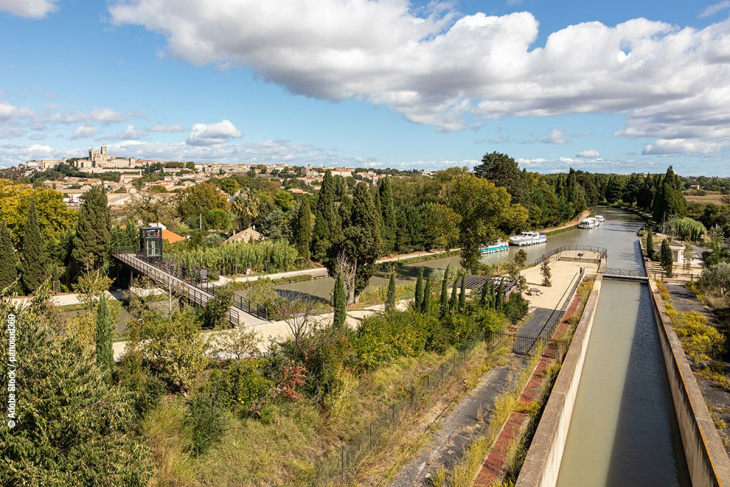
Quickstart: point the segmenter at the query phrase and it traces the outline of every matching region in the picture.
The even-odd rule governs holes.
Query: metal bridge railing
[[[607,256],[607,249],[602,247],[593,246],[575,245],[566,245],[555,249],[545,254],[544,254],[533,262],[533,266],[541,264],[544,261],[557,254],[559,254],[565,251],[581,251],[599,253],[599,260]]]

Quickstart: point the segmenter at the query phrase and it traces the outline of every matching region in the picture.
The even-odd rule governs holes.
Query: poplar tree
[[[312,237],[312,221],[310,205],[306,196],[301,200],[297,214],[295,218],[293,231],[294,237],[294,244],[298,251],[302,262],[307,263],[310,259],[310,252],[309,248]]]
[[[466,305],[466,301],[465,280],[465,275],[462,276],[462,277],[460,289],[459,300],[459,311],[461,312],[465,311]]]
[[[96,361],[102,371],[110,375],[113,365],[112,324],[111,315],[108,308],[106,295],[102,293],[97,309],[97,313],[95,337],[96,349]]]
[[[414,309],[421,310],[422,308],[424,296],[423,281],[423,267],[419,267],[419,273],[418,278],[416,284],[415,290]]]
[[[490,285],[490,279],[488,275],[481,288],[480,305],[485,306],[491,302]]]
[[[16,257],[9,231],[4,221],[0,221],[0,292],[5,289],[13,283],[17,277]]]
[[[395,246],[397,232],[396,213],[391,181],[389,177],[385,177],[380,183],[378,190],[380,202],[380,209],[382,217],[385,254],[392,252]]]
[[[333,326],[337,328],[341,328],[344,326],[346,319],[347,296],[341,271],[337,276],[335,283],[333,298],[334,315],[333,320]]]
[[[430,275],[426,280],[424,288],[424,292],[422,304],[422,312],[426,314],[430,314],[431,309],[432,297],[432,286],[431,284],[432,280]]]
[[[107,197],[105,192],[100,186],[95,186],[85,193],[79,214],[75,235],[73,241],[73,249],[71,255],[73,272],[77,275],[86,270],[96,270],[104,265],[109,251],[111,239],[111,224]]]
[[[385,309],[386,313],[392,313],[396,308],[396,288],[395,273],[391,273],[387,293],[385,305]]]
[[[443,277],[442,284],[441,294],[440,299],[440,316],[443,317],[446,315],[449,309],[448,296],[448,280],[450,267],[447,267]]]
[[[504,298],[504,279],[501,279],[499,284],[495,298],[495,302],[496,304],[495,309],[499,310],[500,312],[503,308]]]
[[[28,213],[25,232],[22,242],[22,281],[25,288],[29,293],[35,292],[46,278],[48,273],[48,267],[45,247],[41,232],[34,199],[32,200]]]

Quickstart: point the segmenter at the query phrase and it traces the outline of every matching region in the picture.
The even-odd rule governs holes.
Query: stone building
[[[107,171],[136,169],[136,162],[135,158],[119,158],[109,154],[107,146],[101,146],[101,150],[98,152],[90,148],[88,158],[78,159],[74,161],[73,166],[83,172],[103,172]]]

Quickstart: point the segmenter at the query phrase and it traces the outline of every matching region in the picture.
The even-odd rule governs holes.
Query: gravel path
[[[473,389],[439,420],[430,440],[400,471],[390,486],[395,487],[432,486],[427,476],[439,468],[451,469],[461,458],[472,437],[485,429],[491,416],[495,398],[505,390],[515,375],[515,371],[525,366],[527,358],[514,356],[509,364],[489,370],[482,378],[479,384]],[[481,414],[482,422],[478,419]]]

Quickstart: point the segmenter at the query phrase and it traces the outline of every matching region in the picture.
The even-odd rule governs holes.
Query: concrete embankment
[[[693,486],[730,486],[730,461],[687,359],[679,339],[674,330],[655,282],[649,282],[660,342],[685,455]]]
[[[564,451],[588,345],[592,329],[595,312],[602,283],[602,278],[599,274],[596,279],[579,324],[576,328],[570,347],[567,353],[534,437],[515,487],[552,486],[556,484]]]

